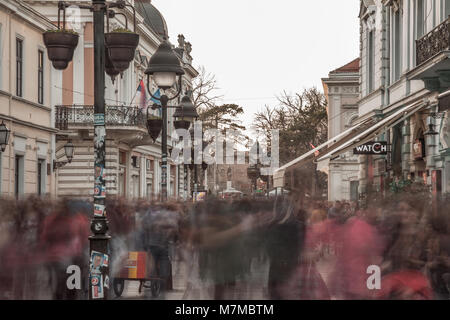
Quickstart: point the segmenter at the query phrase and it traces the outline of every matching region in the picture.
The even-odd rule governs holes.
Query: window
[[[350,184],[350,200],[353,201],[358,201],[359,199],[359,181],[351,181]]]
[[[38,103],[43,105],[44,101],[44,72],[43,68],[44,62],[44,53],[42,50],[38,50]]]
[[[132,156],[132,166],[135,168],[140,168],[140,158],[136,156]]]
[[[46,192],[46,183],[45,179],[46,175],[45,169],[46,170],[46,162],[47,161],[39,159],[41,160],[38,160],[37,169],[37,194],[40,195],[44,195]]]
[[[20,97],[24,96],[23,95],[23,91],[22,93],[23,87],[23,40],[16,38],[16,95]]]
[[[120,151],[119,152],[119,164],[122,165],[126,165],[127,163],[126,156],[126,152]]]
[[[402,18],[400,10],[397,10],[393,15],[393,39],[392,37],[393,45],[392,44],[393,52],[393,57],[392,61],[393,65],[393,81],[400,79],[402,67],[401,55],[402,45]]]
[[[374,32],[373,30],[368,33],[368,72],[368,93],[370,93],[374,90],[375,74],[374,69],[375,71],[375,39]]]
[[[424,0],[417,0],[417,6],[416,19],[417,23],[416,24],[417,28],[416,35],[416,39],[418,39],[422,37],[425,33],[425,5]]]
[[[24,157],[16,154],[15,159],[15,194],[16,198],[17,198],[24,193]]]

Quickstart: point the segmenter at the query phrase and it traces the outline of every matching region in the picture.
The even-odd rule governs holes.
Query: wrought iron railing
[[[94,123],[94,106],[90,105],[60,105],[56,107],[55,127],[61,130],[68,130],[70,126],[80,126],[93,127]],[[106,126],[135,126],[145,128],[145,116],[143,110],[137,107],[117,106],[106,106],[105,119]]]
[[[433,57],[439,53],[445,51],[450,50],[450,17],[446,20],[420,39],[416,40],[416,57],[417,65],[419,65]]]

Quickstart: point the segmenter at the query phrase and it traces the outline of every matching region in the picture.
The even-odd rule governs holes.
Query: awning
[[[284,187],[284,177],[287,170],[294,169],[308,162],[312,161],[315,157],[315,153],[324,149],[325,149],[325,152],[332,150],[336,148],[349,139],[363,130],[370,126],[372,122],[371,117],[362,122],[357,124],[334,137],[326,142],[315,148],[296,159],[284,165],[275,171],[273,177],[274,183],[274,187]]]
[[[318,147],[276,170],[273,177],[274,181],[274,187],[284,187],[284,180],[286,171],[291,170],[315,159],[314,153],[321,150],[323,155],[317,159],[318,167],[319,171],[324,171],[324,166],[332,159],[341,154],[351,150],[356,147],[372,140],[384,131],[393,127],[426,106],[422,100],[400,108],[384,119],[378,122],[374,122],[373,118],[369,118],[365,121],[358,124],[342,133]],[[326,148],[329,144],[333,144],[327,148]]]
[[[333,158],[354,148],[372,140],[383,132],[393,127],[426,106],[422,101],[420,101],[401,108],[390,115],[384,119],[378,122],[372,126],[368,129],[354,137],[334,150],[330,151],[326,154],[318,159],[318,161],[322,161],[331,158]]]

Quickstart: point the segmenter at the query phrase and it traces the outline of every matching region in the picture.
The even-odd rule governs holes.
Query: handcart
[[[140,281],[139,289],[139,293],[141,293],[143,288],[151,288],[151,293],[153,298],[159,297],[161,290],[161,283],[162,279],[157,276],[155,264],[151,255],[147,254],[147,252],[129,252],[127,258],[122,262],[122,266],[119,272],[115,276],[112,283],[114,292],[118,298],[122,295],[125,285],[125,281]],[[151,283],[148,285],[145,283],[147,282]]]

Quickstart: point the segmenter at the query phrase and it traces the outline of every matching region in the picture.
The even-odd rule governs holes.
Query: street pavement
[[[227,297],[231,300],[267,300],[268,296],[267,287],[265,286],[268,272],[267,266],[263,264],[253,263],[251,267],[251,275],[244,284],[237,282],[235,290],[228,292]],[[162,299],[169,300],[197,300],[212,299],[211,292],[204,288],[194,288],[187,290],[188,279],[187,274],[188,274],[187,265],[183,262],[174,261],[172,271],[173,269],[173,290],[168,291]],[[141,293],[139,293],[139,281],[126,281],[124,291],[121,297],[114,299],[137,300],[149,300],[153,299],[150,293],[150,289],[143,288]]]
[[[269,300],[267,288],[267,284],[268,268],[267,264],[254,261],[251,267],[251,276],[247,278],[245,283],[241,283],[237,282],[236,289],[226,295],[226,299],[231,300]],[[168,291],[164,296],[158,299],[171,300],[199,300],[212,299],[211,293],[206,288],[188,290],[190,294],[187,294],[188,273],[187,266],[184,262],[173,261],[173,290]],[[141,293],[139,293],[139,281],[126,281],[124,291],[120,298],[115,297],[115,299],[128,300],[154,300],[151,296],[150,289],[143,288]],[[325,282],[328,283],[332,267],[332,261],[327,259],[320,261],[317,265],[318,270]],[[331,298],[335,300],[336,296]],[[113,292],[110,293],[114,296]]]

